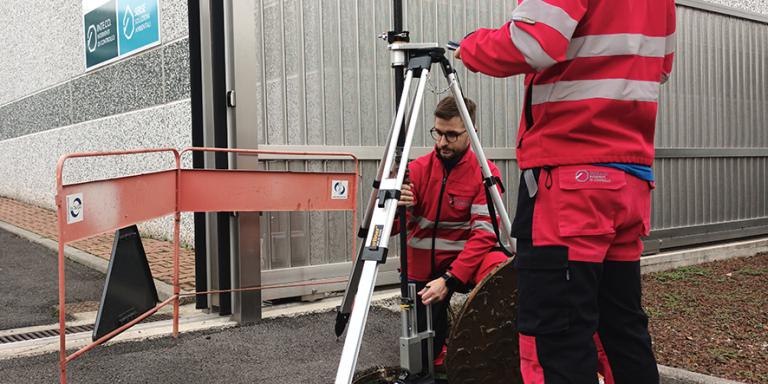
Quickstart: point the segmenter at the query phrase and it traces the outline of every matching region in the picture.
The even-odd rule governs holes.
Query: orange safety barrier
[[[333,152],[285,152],[239,149],[205,148],[187,148],[180,152],[171,148],[69,154],[60,158],[57,167],[57,204],[59,239],[58,271],[59,277],[59,293],[60,383],[66,383],[66,367],[69,362],[96,346],[105,342],[153,314],[168,304],[173,303],[172,335],[178,337],[179,313],[179,297],[193,295],[282,288],[306,285],[337,284],[347,280],[316,281],[296,284],[248,287],[181,294],[179,286],[179,237],[181,212],[214,212],[299,211],[317,210],[324,211],[353,210],[353,231],[356,225],[358,167],[358,159],[353,154]],[[68,243],[170,214],[174,214],[173,255],[173,295],[153,308],[108,334],[69,355],[66,352],[65,262],[64,247]],[[354,173],[344,172],[327,173],[280,171],[189,169],[181,168],[181,159],[184,154],[198,151],[235,153],[241,155],[255,155],[266,154],[349,158],[354,161]],[[147,153],[167,153],[173,155],[176,167],[164,171],[64,185],[62,174],[66,160],[76,158],[133,155]]]

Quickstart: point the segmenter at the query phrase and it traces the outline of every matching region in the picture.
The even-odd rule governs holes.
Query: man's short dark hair
[[[436,108],[434,114],[435,117],[445,120],[449,120],[460,115],[458,106],[453,96],[448,96],[442,99],[441,99]],[[466,105],[473,124],[476,122],[476,104],[470,99],[465,97],[464,101]]]

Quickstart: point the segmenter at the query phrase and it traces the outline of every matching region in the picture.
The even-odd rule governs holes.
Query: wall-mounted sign
[[[86,70],[90,70],[132,54],[160,44],[159,5],[159,0],[82,0],[85,59]]]

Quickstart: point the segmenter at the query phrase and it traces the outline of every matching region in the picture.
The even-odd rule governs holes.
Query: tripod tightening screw
[[[407,31],[396,32],[392,31],[387,31],[389,32],[384,32],[378,35],[378,39],[379,38],[386,41],[390,44],[397,42],[410,42],[409,36],[409,32]]]

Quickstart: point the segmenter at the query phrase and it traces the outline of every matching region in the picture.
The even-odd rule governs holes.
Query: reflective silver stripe
[[[489,210],[487,205],[479,204],[472,204],[470,213],[474,215],[490,217],[490,215]]]
[[[435,250],[452,251],[459,251],[463,250],[466,240],[460,240],[456,241],[437,238],[435,240]],[[424,238],[412,237],[408,243],[409,246],[416,249],[432,250],[432,238]]]
[[[469,222],[458,222],[440,221],[438,224],[438,228],[445,229],[469,229],[470,227]],[[423,217],[414,217],[413,220],[418,224],[420,228],[425,229],[434,228],[434,221],[432,221]]]
[[[666,40],[665,49],[665,54],[667,54],[674,53],[676,46],[676,33],[671,33],[673,34],[668,35],[665,40]]]
[[[483,230],[493,234],[495,234],[492,223],[491,222],[481,221],[477,220],[479,221],[475,221],[472,225],[472,230]]]
[[[542,0],[526,0],[516,8],[512,14],[512,20],[516,21],[520,21],[528,23],[531,21],[545,24],[558,31],[569,41],[573,33],[579,22],[575,20],[561,8],[547,3]]]
[[[556,63],[556,61],[547,54],[536,39],[528,33],[521,29],[514,23],[510,23],[510,31],[511,39],[513,43],[524,57],[526,61],[530,66],[539,71]]]
[[[572,39],[567,52],[567,59],[571,59],[579,57],[592,57],[626,55],[637,55],[647,57],[664,57],[667,41],[667,37],[652,37],[639,34],[609,34],[607,35],[593,35],[574,38]]]
[[[599,80],[563,81],[550,84],[535,85],[533,89],[532,105],[541,104],[546,102],[573,101],[599,98],[628,101],[657,101],[659,92],[659,82],[617,79]]]

